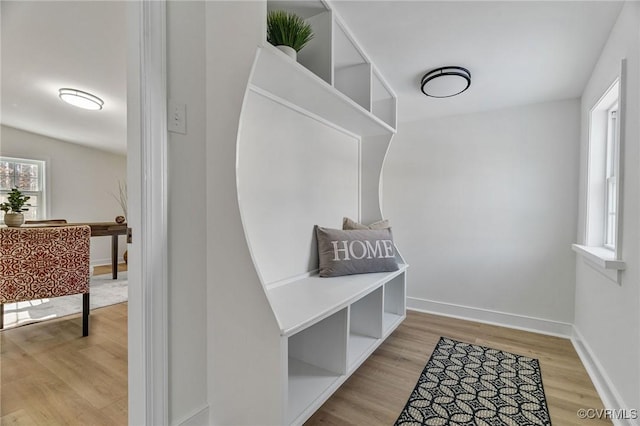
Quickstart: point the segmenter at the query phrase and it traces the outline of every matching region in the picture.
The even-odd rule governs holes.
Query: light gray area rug
[[[4,329],[10,328],[65,316],[82,312],[82,294],[45,299],[39,299],[30,301],[6,304],[4,306]],[[128,295],[128,283],[127,272],[118,272],[118,280],[113,280],[110,274],[92,276],[90,284],[90,303],[91,309],[107,306],[127,301]]]

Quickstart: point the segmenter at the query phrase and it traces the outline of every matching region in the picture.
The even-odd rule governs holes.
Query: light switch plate
[[[168,116],[168,131],[181,134],[186,134],[186,105],[172,101],[169,101]]]

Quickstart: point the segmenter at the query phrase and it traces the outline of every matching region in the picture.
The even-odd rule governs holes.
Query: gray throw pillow
[[[379,230],[340,230],[316,226],[316,234],[318,246],[319,262],[319,277],[332,277],[346,275],[376,272],[398,271],[398,266],[395,258],[396,252],[390,228]]]
[[[384,219],[373,223],[369,225],[365,225],[355,221],[347,217],[343,217],[343,230],[375,229],[379,230],[380,229],[387,229],[391,227],[388,219]]]

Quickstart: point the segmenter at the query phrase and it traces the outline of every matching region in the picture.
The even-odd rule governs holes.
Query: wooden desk
[[[91,229],[91,237],[110,236],[112,237],[111,247],[112,269],[112,278],[117,280],[118,266],[117,268],[118,252],[118,235],[127,235],[127,224],[125,223],[119,224],[115,222],[94,222],[90,223],[41,223],[25,224],[21,227],[54,227],[75,226],[88,225]]]
[[[118,267],[117,263],[118,259],[118,236],[127,234],[127,223],[119,224],[115,222],[102,222],[98,223],[69,223],[66,225],[88,225],[91,229],[91,237],[107,236],[111,236],[112,277],[113,279],[117,279]]]

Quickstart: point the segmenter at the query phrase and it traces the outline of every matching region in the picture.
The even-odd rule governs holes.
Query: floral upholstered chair
[[[30,300],[79,294],[83,294],[83,336],[88,336],[89,296],[90,226],[19,228],[0,228],[0,328],[3,328],[4,304]]]

